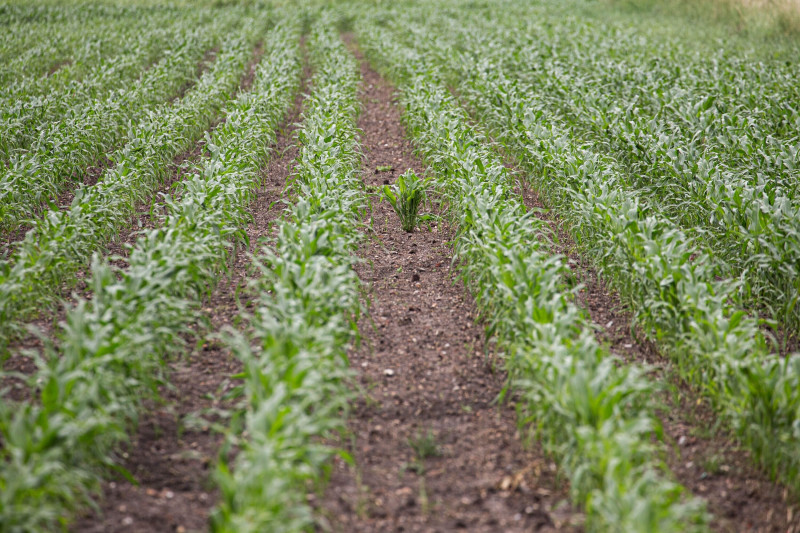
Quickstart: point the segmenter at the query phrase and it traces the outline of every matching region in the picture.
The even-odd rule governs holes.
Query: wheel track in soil
[[[140,482],[138,486],[122,479],[110,480],[103,484],[100,512],[87,514],[73,525],[72,530],[89,533],[122,532],[207,531],[209,514],[218,496],[210,477],[223,436],[209,429],[182,430],[181,422],[186,416],[210,408],[227,407],[216,400],[233,385],[229,378],[241,370],[241,363],[219,343],[205,341],[185,357],[169,362],[170,384],[160,390],[164,405],[156,405],[143,417],[121,464]],[[310,73],[306,61],[301,85],[292,108],[280,131],[264,174],[264,181],[250,210],[254,219],[248,227],[251,249],[238,251],[230,267],[229,277],[222,281],[201,309],[210,321],[210,327],[197,330],[218,331],[227,326],[235,326],[238,315],[237,290],[246,285],[250,263],[248,252],[254,252],[260,239],[266,235],[274,221],[282,215],[285,186],[292,172],[298,151],[294,138]],[[239,301],[246,306],[246,295],[239,294]]]
[[[352,532],[381,531],[579,531],[582,515],[566,504],[567,486],[558,481],[555,467],[536,446],[523,447],[517,429],[514,406],[494,403],[504,384],[504,374],[491,368],[496,364],[484,356],[483,330],[475,321],[475,309],[471,299],[450,268],[452,256],[448,243],[453,231],[440,224],[438,231],[403,232],[390,206],[371,197],[373,231],[362,248],[358,274],[369,292],[370,312],[359,324],[364,343],[350,354],[351,365],[358,373],[358,382],[363,390],[349,418],[350,444],[345,446],[355,459],[355,468],[335,459],[328,491],[316,502],[323,529]],[[387,184],[409,167],[421,176],[425,170],[406,137],[392,89],[365,61],[352,44],[352,36],[344,37],[361,61],[364,110],[359,120],[364,154],[364,182],[371,187]],[[425,460],[422,475],[413,471],[415,456],[408,441],[431,431],[442,454]],[[394,171],[378,173],[376,166],[392,165]]]

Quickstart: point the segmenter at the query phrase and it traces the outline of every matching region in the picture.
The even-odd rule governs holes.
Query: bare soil
[[[475,322],[474,304],[451,270],[450,229],[443,225],[405,234],[390,206],[372,197],[372,231],[361,252],[364,259],[357,272],[369,291],[370,313],[359,324],[365,343],[349,355],[364,394],[355,404],[348,424],[352,440],[346,447],[355,459],[355,467],[336,460],[328,489],[318,504],[321,528],[336,531],[521,531],[578,530],[583,517],[567,504],[567,486],[558,480],[555,465],[536,448],[521,445],[513,404],[496,405],[505,377],[485,354],[483,329]],[[393,100],[393,89],[362,60],[364,110],[359,123],[365,153],[363,179],[368,187],[383,186],[410,167],[420,176],[426,169],[412,153]],[[377,172],[377,166],[392,166],[391,172]]]
[[[49,77],[53,75],[58,71],[63,68],[71,65],[73,62],[72,58],[66,58],[57,61],[49,67],[47,73],[42,77]]]

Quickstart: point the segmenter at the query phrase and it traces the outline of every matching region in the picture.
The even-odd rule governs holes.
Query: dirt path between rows
[[[121,479],[104,483],[100,512],[86,515],[71,528],[77,532],[186,532],[207,530],[209,513],[216,503],[218,495],[210,478],[223,437],[208,427],[188,428],[184,425],[187,415],[200,413],[204,410],[228,406],[219,403],[219,398],[235,384],[230,377],[241,370],[241,363],[219,343],[206,341],[188,356],[169,363],[170,385],[162,388],[163,405],[155,406],[142,420],[130,446],[124,454],[122,464],[138,480],[138,486]],[[298,151],[295,141],[295,133],[310,72],[306,69],[302,86],[274,147],[273,153],[265,172],[264,183],[250,209],[254,219],[247,229],[253,253],[259,240],[267,234],[275,220],[280,217],[284,206],[279,201],[284,195],[284,188],[292,172]],[[203,313],[211,319],[207,331],[218,331],[227,326],[236,326],[239,310],[236,291],[246,284],[250,262],[247,250],[241,250],[232,262],[230,279],[223,280],[203,308]],[[240,303],[247,305],[247,293],[239,293]]]
[[[370,314],[359,323],[364,343],[349,355],[364,394],[355,404],[348,423],[352,441],[346,446],[355,459],[355,468],[336,460],[329,487],[318,505],[323,529],[346,532],[435,531],[520,531],[577,530],[582,517],[566,504],[566,486],[556,480],[555,466],[536,448],[524,449],[517,430],[515,409],[510,405],[494,404],[505,378],[484,355],[483,329],[476,324],[473,304],[461,282],[455,284],[448,241],[453,234],[445,227],[405,234],[389,205],[372,198],[373,232],[361,251],[364,261],[357,270],[370,293]],[[365,154],[364,180],[368,187],[382,186],[410,167],[420,176],[425,170],[406,139],[398,108],[393,103],[393,89],[362,60],[364,110],[359,122]],[[378,173],[377,166],[390,166],[395,170]]]

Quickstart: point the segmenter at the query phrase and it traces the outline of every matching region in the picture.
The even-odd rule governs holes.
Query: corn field
[[[0,531],[434,531],[800,531],[800,48],[795,36],[738,29],[721,21],[693,23],[679,14],[589,0],[336,2],[101,0],[7,0],[0,10]],[[438,335],[423,318],[389,317],[404,326],[402,337],[388,335],[383,308],[393,301],[407,314],[447,316],[467,305],[476,339],[435,349],[438,360],[500,378],[485,413],[514,419],[504,438],[535,457],[521,470],[491,458],[491,481],[465,479],[455,443],[471,436],[437,412],[472,417],[477,405],[447,401],[453,381],[426,370],[427,385],[404,370],[423,364],[418,350]],[[401,489],[383,490],[368,464],[384,452]],[[482,521],[481,502],[494,497],[509,503],[509,519]],[[160,445],[185,474],[149,475]],[[424,261],[415,243],[445,241],[445,260]],[[430,294],[459,294],[422,303],[432,271],[444,272]],[[603,299],[612,319],[601,324],[591,298]],[[502,457],[488,440],[479,444],[482,458]],[[414,400],[426,386],[441,407]],[[413,493],[415,504],[395,506],[388,499]],[[616,321],[625,349],[612,339]],[[161,503],[138,504],[139,493]]]

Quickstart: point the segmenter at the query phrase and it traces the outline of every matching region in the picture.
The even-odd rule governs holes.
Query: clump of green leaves
[[[435,457],[440,457],[442,454],[441,448],[438,443],[435,435],[433,431],[429,429],[426,432],[418,431],[415,436],[409,439],[409,445],[415,453],[417,460],[421,462],[428,458]]]
[[[412,169],[408,169],[405,173],[398,177],[396,183],[392,186],[387,185],[383,187],[383,192],[382,197],[388,201],[391,205],[401,221],[402,229],[407,232],[412,232],[416,227],[418,219],[423,218],[418,215],[419,207],[426,197],[426,191],[429,180],[419,178]]]

